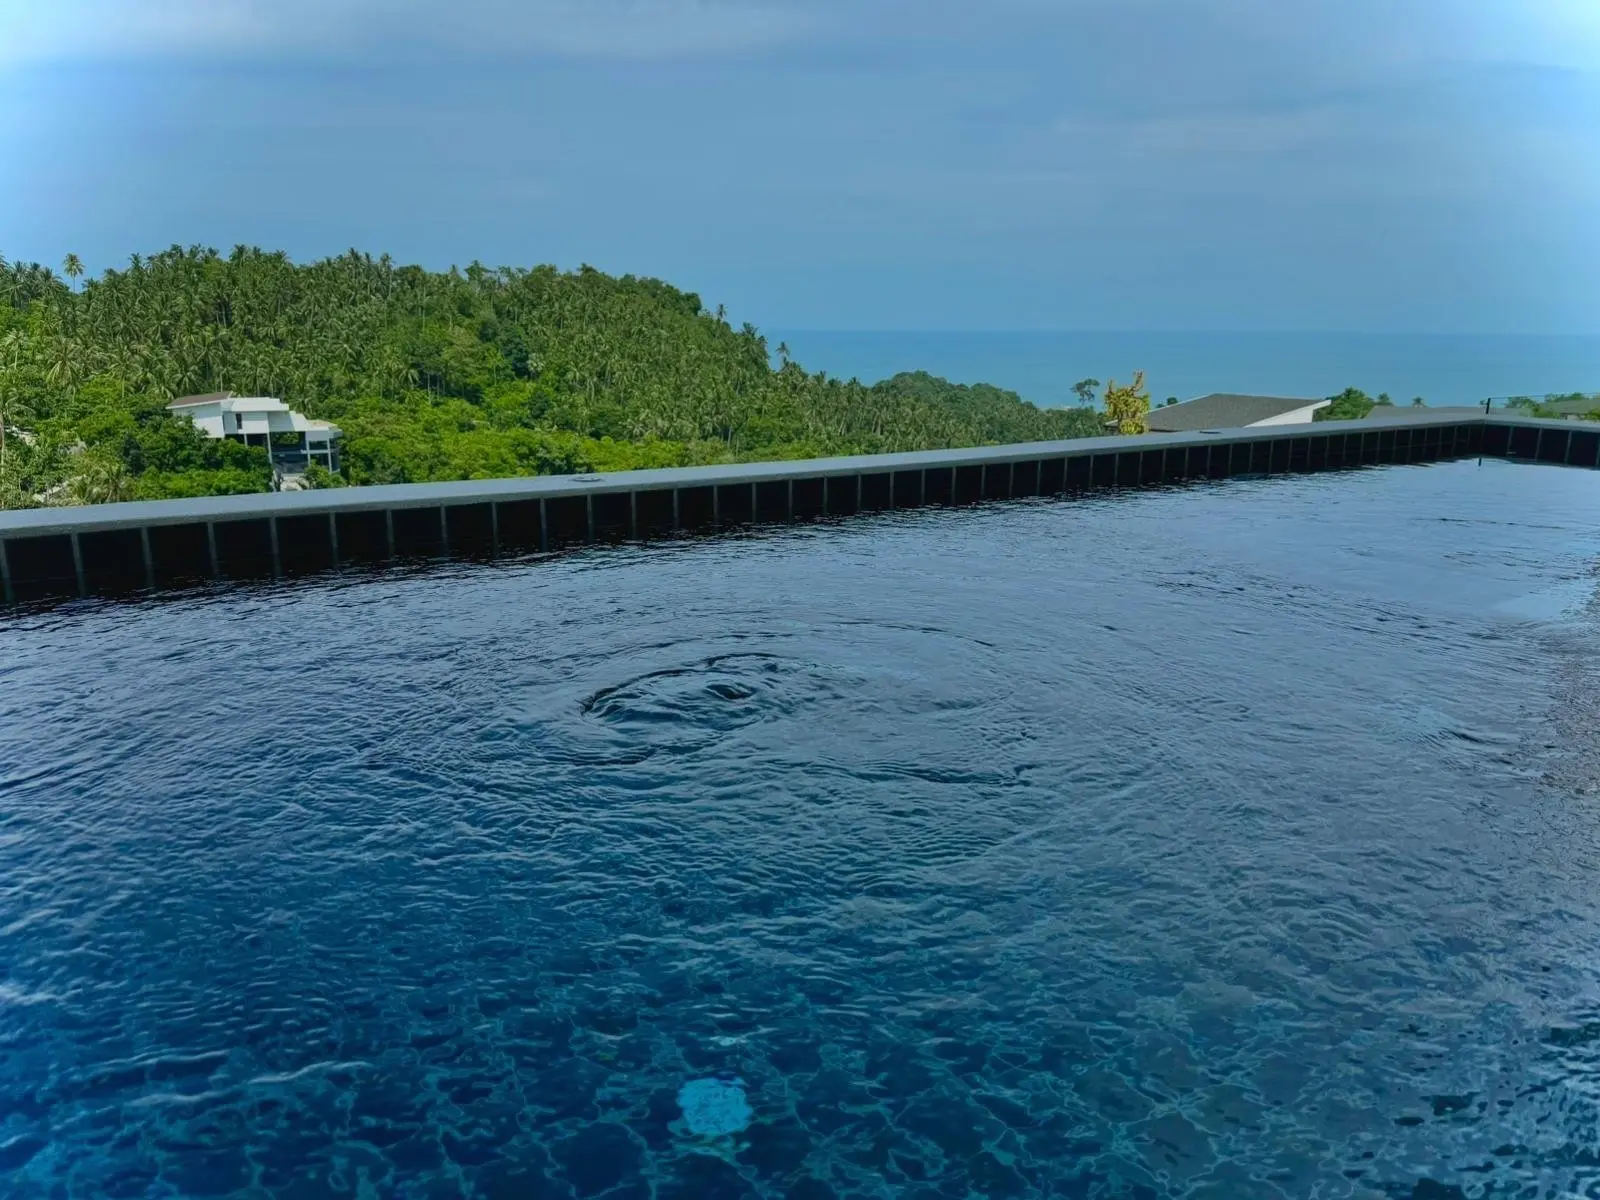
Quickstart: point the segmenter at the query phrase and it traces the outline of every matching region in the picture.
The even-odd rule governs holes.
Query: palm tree
[[[6,454],[6,421],[9,414],[8,405],[12,390],[12,380],[15,375],[21,350],[22,336],[20,330],[12,329],[0,341],[0,356],[9,356],[10,362],[0,379],[0,473],[4,470]]]
[[[67,497],[71,503],[82,505],[118,502],[130,498],[132,491],[131,482],[121,462],[114,458],[100,455],[85,455],[77,471],[68,482]]]
[[[84,275],[84,267],[78,255],[68,252],[63,261],[63,272],[67,277],[75,282]]]

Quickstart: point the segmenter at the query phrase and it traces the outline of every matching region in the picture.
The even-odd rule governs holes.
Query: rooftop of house
[[[1147,420],[1147,428],[1153,432],[1183,432],[1214,428],[1241,428],[1304,409],[1323,407],[1329,403],[1327,399],[1274,397],[1223,393],[1215,393],[1180,403],[1152,408]]]
[[[1451,406],[1376,405],[1364,419],[1378,421],[1399,421],[1435,417],[1459,419],[1475,415],[1481,417],[1484,413],[1483,405]]]
[[[1561,416],[1582,416],[1600,410],[1600,396],[1565,399],[1541,402],[1543,407]]]
[[[236,412],[274,412],[291,411],[286,403],[274,397],[242,397],[230,392],[220,392],[203,395],[182,397],[169,403],[168,409],[192,408],[207,405],[218,405],[223,411]]]
[[[224,410],[237,413],[244,412],[277,412],[292,411],[286,403],[278,399],[269,397],[234,397],[221,403]]]
[[[213,437],[223,437],[226,431],[217,412],[233,413],[236,426],[243,430],[243,417],[251,417],[249,433],[276,432],[294,432],[320,434],[329,439],[343,436],[339,427],[329,421],[308,418],[279,399],[271,397],[240,397],[228,392],[221,392],[204,395],[183,397],[168,403],[168,409],[189,418]]]

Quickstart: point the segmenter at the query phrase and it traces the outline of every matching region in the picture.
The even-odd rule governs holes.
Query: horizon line
[[[938,335],[1032,336],[1039,335],[1145,336],[1156,335],[1208,336],[1284,336],[1406,338],[1534,338],[1600,340],[1600,329],[1589,331],[1487,331],[1478,330],[1444,331],[1332,329],[1190,328],[1166,327],[992,327],[972,326],[840,327],[773,324],[758,327],[762,333],[850,335]]]

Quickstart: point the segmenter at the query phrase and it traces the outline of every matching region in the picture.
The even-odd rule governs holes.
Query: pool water
[[[0,1194],[27,1197],[1404,1197],[1581,1195],[1600,1188],[1600,475],[1489,462],[1384,469],[862,519],[720,540],[120,605],[84,605],[0,622]]]

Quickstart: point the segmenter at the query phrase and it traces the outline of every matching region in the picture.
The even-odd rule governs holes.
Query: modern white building
[[[240,397],[228,392],[177,398],[166,407],[175,414],[188,417],[201,432],[212,438],[226,438],[266,448],[275,467],[284,475],[302,474],[309,463],[316,462],[333,472],[339,468],[337,440],[342,432],[329,422],[307,418],[278,399],[267,397]]]
[[[1189,432],[1207,429],[1225,429],[1312,423],[1315,412],[1330,405],[1332,399],[1287,398],[1234,394],[1212,394],[1181,403],[1152,408],[1146,421],[1150,432]]]

